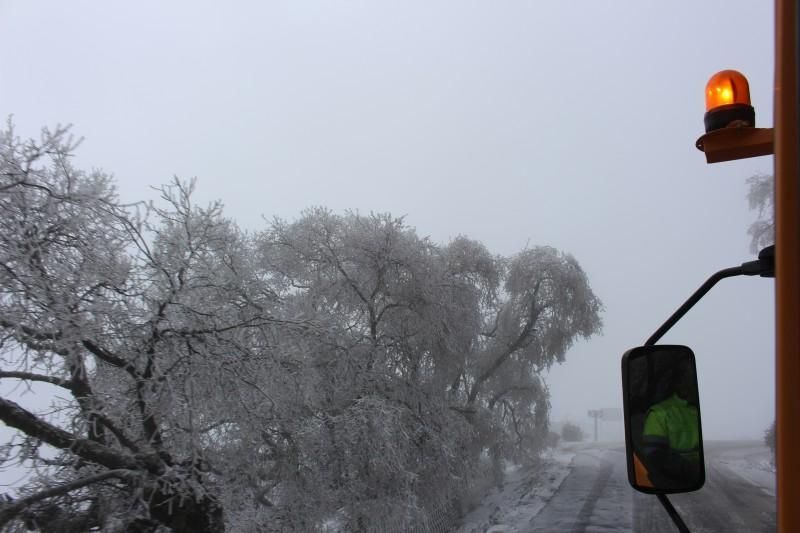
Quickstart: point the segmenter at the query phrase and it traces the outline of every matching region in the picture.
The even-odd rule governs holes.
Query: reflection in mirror
[[[629,482],[638,490],[650,493],[676,493],[697,490],[702,487],[705,477],[700,416],[695,360],[693,352],[687,346],[658,345],[634,348],[623,355],[622,366]]]

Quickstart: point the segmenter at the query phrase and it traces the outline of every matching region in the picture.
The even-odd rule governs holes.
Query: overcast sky
[[[746,229],[756,216],[747,207],[745,178],[773,171],[771,156],[708,166],[693,144],[703,130],[704,84],[715,71],[733,67],[748,75],[759,126],[772,126],[773,44],[773,3],[750,1],[445,1],[117,2],[0,0],[0,118],[13,113],[19,135],[35,135],[41,126],[70,123],[85,140],[77,157],[78,165],[103,168],[116,176],[123,200],[154,199],[151,188],[173,177],[197,177],[199,201],[223,200],[227,214],[248,229],[264,228],[263,216],[292,218],[313,205],[401,214],[419,233],[443,243],[461,233],[482,241],[492,252],[509,255],[531,245],[548,244],[575,255],[605,305],[604,334],[576,346],[550,375],[553,416],[588,424],[587,409],[621,406],[620,357],[625,350],[642,343],[712,272],[751,259]],[[705,438],[760,437],[774,413],[774,286],[771,280],[736,278],[722,281],[663,341],[692,345],[697,357]]]

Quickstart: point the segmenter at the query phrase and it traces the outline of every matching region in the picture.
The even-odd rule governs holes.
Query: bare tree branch
[[[94,343],[92,340],[85,339],[81,342],[85,348],[104,362],[116,367],[126,370],[130,374],[135,377],[138,376],[135,366],[130,362],[116,356],[110,352]]]
[[[56,497],[111,478],[118,478],[123,479],[132,477],[132,471],[121,469],[116,469],[66,483],[56,487],[49,488],[27,497],[0,504],[0,529],[4,526],[11,520],[24,511],[33,504],[46,499]]]
[[[56,448],[68,450],[87,460],[104,466],[111,469],[140,469],[141,465],[134,457],[117,452],[92,440],[79,438],[41,419],[12,401],[0,397],[0,419],[8,426],[15,428]]]
[[[68,390],[73,390],[74,386],[74,381],[55,377],[26,372],[12,371],[0,371],[0,378],[12,378],[30,381],[44,382],[59,386]]]
[[[0,327],[1,327],[15,331],[20,331],[26,336],[37,341],[48,341],[57,340],[61,337],[59,332],[52,332],[42,331],[23,325],[14,323],[0,318]]]

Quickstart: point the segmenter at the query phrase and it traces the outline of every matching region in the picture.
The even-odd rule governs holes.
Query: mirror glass
[[[690,348],[676,345],[657,345],[634,348],[623,355],[622,369],[626,439],[629,481],[635,489],[649,493],[676,493],[693,491],[702,487],[705,477],[699,402],[695,358]]]

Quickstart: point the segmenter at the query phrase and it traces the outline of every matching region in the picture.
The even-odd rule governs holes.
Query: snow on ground
[[[509,469],[503,489],[491,489],[477,508],[464,518],[458,533],[505,533],[569,531],[617,532],[646,531],[673,531],[671,524],[655,499],[636,492],[628,485],[624,443],[577,443],[546,454],[540,467]],[[775,474],[769,449],[758,442],[730,441],[706,442],[705,451],[708,477],[706,488],[698,492],[674,497],[673,502],[694,525],[692,531],[774,531]]]
[[[753,442],[751,446],[723,449],[714,452],[713,460],[753,484],[759,487],[767,494],[775,497],[775,488],[776,482],[775,471],[770,450],[765,445]]]
[[[547,451],[543,456],[541,465],[534,468],[525,468],[513,467],[506,470],[505,481],[502,489],[494,488],[482,501],[480,506],[465,516],[459,533],[514,533],[526,531],[507,524],[530,524],[532,520],[544,507],[570,472],[570,466],[575,453],[568,448]]]

